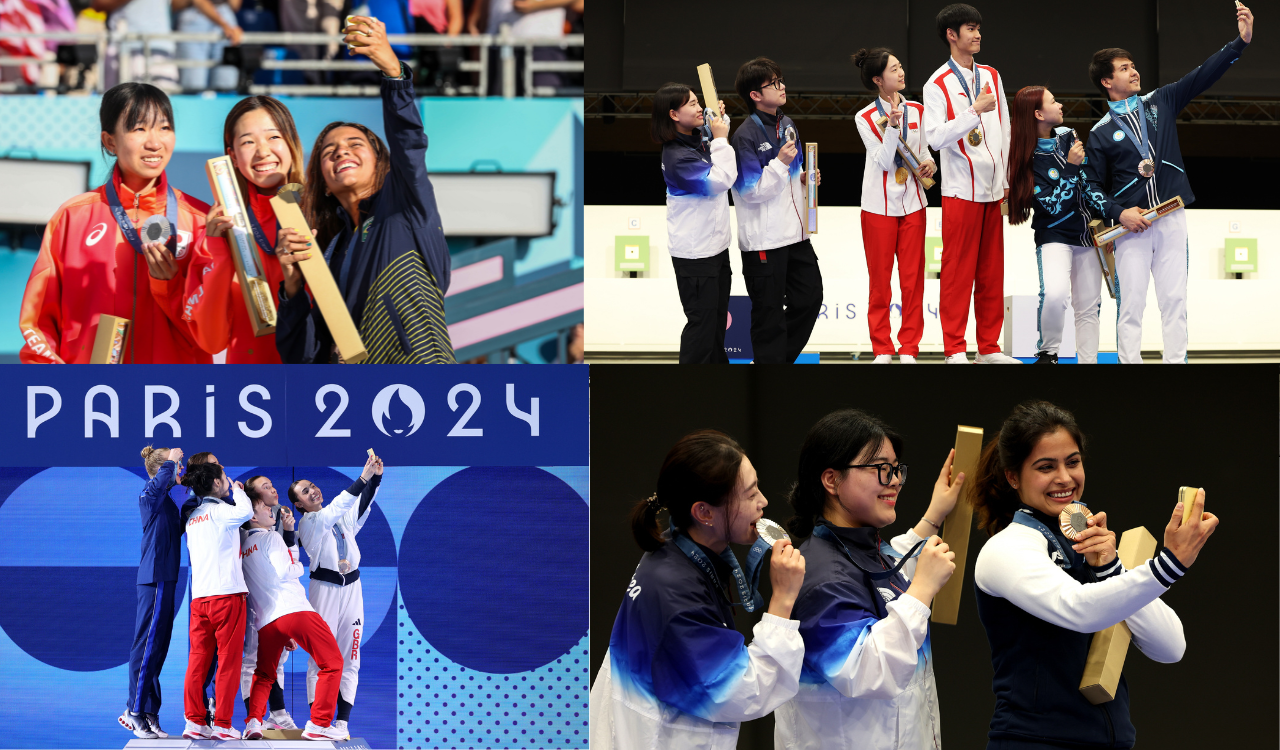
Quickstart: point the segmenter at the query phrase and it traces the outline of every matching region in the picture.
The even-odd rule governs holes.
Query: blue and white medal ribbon
[[[1147,122],[1143,103],[1139,96],[1135,95],[1121,102],[1110,102],[1109,106],[1113,114],[1113,118],[1118,126],[1135,144],[1142,158],[1138,167],[1139,174],[1146,179],[1154,175],[1155,168],[1154,161],[1150,155],[1150,143],[1148,137]],[[1133,113],[1135,106],[1140,124],[1142,137],[1140,143],[1135,136],[1135,132],[1121,115]],[[1136,104],[1129,103],[1136,100]]]

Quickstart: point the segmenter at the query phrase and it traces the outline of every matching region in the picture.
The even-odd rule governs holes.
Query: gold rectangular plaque
[[[238,278],[256,337],[274,333],[276,324],[276,311],[273,293],[260,266],[256,242],[253,237],[247,214],[248,208],[241,195],[235,176],[235,168],[228,155],[207,160],[206,171],[216,202],[222,206],[225,214],[235,222],[225,238],[236,266]]]
[[[906,142],[904,132],[900,130],[897,148],[898,153],[902,155],[905,163],[912,174],[925,189],[931,189],[935,183],[933,179],[919,175],[922,161],[910,148]],[[888,116],[881,116],[875,123],[882,133],[887,129]]]
[[[1115,285],[1115,269],[1114,242],[1106,242],[1101,244],[1095,244],[1097,255],[1108,293],[1113,300],[1116,296]],[[1090,234],[1096,238],[1099,233],[1103,231],[1101,219],[1095,219],[1089,223]]]
[[[719,112],[719,101],[711,69],[709,65],[704,63],[697,66],[697,70],[703,94],[702,102],[704,108],[710,108],[712,112],[718,116]]]
[[[1153,221],[1186,206],[1180,196],[1176,196],[1142,213],[1143,217],[1149,221]],[[1100,247],[1105,244],[1112,242],[1130,232],[1123,225],[1117,224],[1114,226],[1100,230],[1094,234],[1095,246]]]
[[[1111,701],[1115,697],[1131,637],[1131,630],[1123,621],[1094,635],[1087,657],[1085,670],[1078,690],[1094,705]],[[1117,551],[1120,561],[1126,569],[1133,569],[1150,559],[1155,553],[1157,545],[1156,539],[1143,527],[1137,527],[1123,532]]]
[[[1200,488],[1183,486],[1179,488],[1179,500],[1184,504],[1184,514],[1182,524],[1186,525],[1193,513],[1194,502],[1197,494]]]
[[[270,200],[279,227],[292,229],[312,243],[311,257],[298,262],[314,301],[323,317],[343,362],[353,365],[367,359],[367,351],[317,242],[300,209],[300,194],[285,188]]]
[[[945,521],[941,534],[941,539],[955,555],[955,572],[934,598],[931,619],[934,623],[957,624],[958,611],[963,588],[969,538],[972,525],[972,505],[971,494],[982,448],[983,428],[962,425],[957,428],[955,451],[951,472],[953,480],[962,471],[966,476],[966,483],[954,508]]]
[[[100,315],[90,362],[94,364],[118,364],[122,363],[130,327],[131,320],[109,315]]]

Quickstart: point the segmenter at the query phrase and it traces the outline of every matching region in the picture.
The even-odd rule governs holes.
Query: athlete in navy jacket
[[[169,496],[169,490],[176,483],[182,458],[182,449],[154,449],[148,445],[141,453],[150,478],[139,497],[143,535],[137,579],[137,606],[134,641],[130,653],[128,706],[118,721],[140,738],[149,739],[168,737],[160,728],[157,715],[161,704],[160,674],[168,651],[174,618],[174,602],[181,558],[181,533],[178,505]]]
[[[1094,83],[1110,100],[1110,111],[1093,128],[1086,151],[1088,159],[1087,177],[1104,195],[1103,215],[1124,225],[1131,232],[1115,242],[1117,302],[1117,343],[1121,363],[1141,363],[1141,330],[1148,278],[1153,279],[1162,320],[1165,363],[1185,363],[1187,346],[1186,297],[1189,251],[1185,215],[1178,210],[1153,223],[1140,216],[1142,211],[1179,195],[1188,206],[1195,200],[1182,162],[1175,117],[1195,97],[1207,90],[1237,61],[1252,37],[1253,15],[1247,7],[1239,6],[1237,14],[1239,36],[1181,79],[1140,97],[1140,77],[1128,52],[1117,47],[1096,52],[1089,70]]]
[[[325,256],[369,355],[366,363],[455,363],[455,355],[445,320],[444,297],[450,282],[451,261],[426,164],[428,141],[414,95],[412,72],[398,61],[387,42],[384,23],[358,15],[350,20],[363,30],[346,36],[355,53],[369,57],[382,69],[381,88],[386,146],[368,129],[352,123],[330,123],[318,136],[308,167],[308,186],[304,205],[323,220],[313,220],[318,242],[325,244]],[[298,252],[279,255],[285,274],[278,307],[276,342],[283,363],[326,363],[338,361],[333,339],[319,310],[302,291],[302,278],[296,266]]]

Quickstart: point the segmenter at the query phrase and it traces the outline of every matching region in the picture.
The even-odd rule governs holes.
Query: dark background
[[[689,83],[700,93],[695,66],[710,63],[721,96],[732,95],[735,72],[744,61],[762,54],[782,65],[789,93],[865,93],[850,55],[861,47],[890,46],[907,68],[907,97],[920,102],[925,78],[945,62],[949,53],[936,34],[935,17],[948,0],[913,0],[903,3],[743,0],[606,0],[596,5],[586,82],[587,93],[652,92],[669,80]],[[983,16],[983,50],[978,59],[1000,71],[1008,98],[1025,85],[1046,85],[1056,96],[1100,96],[1088,78],[1088,62],[1096,50],[1117,45],[1129,51],[1143,76],[1143,93],[1183,77],[1238,34],[1232,1],[1142,0],[1132,3],[1019,3],[1006,1],[998,3],[974,2]],[[1280,169],[1280,143],[1274,124],[1215,125],[1180,122],[1178,135],[1199,208],[1280,208],[1269,181]],[[658,165],[658,147],[648,139],[649,119],[587,117],[585,132],[588,205],[662,205],[666,191]],[[823,205],[859,205],[865,150],[852,121],[807,119],[792,113],[804,140],[820,142]],[[1262,13],[1261,34],[1206,96],[1269,100],[1280,96],[1280,45],[1269,37],[1268,8],[1258,3],[1254,15]],[[940,186],[927,193],[930,205],[940,205]],[[1084,139],[1092,124],[1070,123]]]
[[[911,479],[900,500],[898,521],[884,530],[885,539],[905,531],[923,514],[959,423],[983,427],[990,441],[1014,405],[1031,397],[1049,400],[1073,411],[1086,436],[1087,503],[1106,512],[1116,532],[1143,525],[1161,541],[1181,484],[1206,487],[1208,508],[1223,522],[1185,578],[1161,598],[1181,616],[1189,646],[1180,664],[1156,664],[1131,647],[1124,671],[1131,690],[1131,710],[1140,748],[1273,747],[1277,698],[1277,572],[1272,531],[1276,510],[1277,411],[1276,367],[1262,365],[1180,369],[1175,377],[1132,368],[1102,377],[1061,370],[1042,373],[1033,381],[1013,370],[970,368],[941,380],[907,368],[878,376],[836,368],[669,368],[633,365],[592,367],[592,453],[591,672],[593,680],[605,655],[612,626],[627,583],[641,555],[630,534],[627,516],[632,504],[652,493],[665,452],[684,434],[706,426],[723,430],[741,443],[757,470],[769,517],[783,523],[792,513],[785,499],[807,429],[828,411],[852,406],[880,416],[905,437],[903,461],[911,466]],[[933,626],[934,654],[945,748],[983,748],[994,702],[989,648],[973,596],[973,566],[986,535],[975,529],[972,534],[958,625]],[[743,725],[738,748],[773,748],[771,716]],[[758,615],[739,615],[734,622],[749,642]],[[1201,703],[1212,695],[1223,702],[1218,710]],[[766,602],[769,596],[767,575],[762,575]]]

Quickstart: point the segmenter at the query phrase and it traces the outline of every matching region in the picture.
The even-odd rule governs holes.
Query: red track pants
[[[900,354],[917,356],[923,329],[923,310],[925,211],[919,210],[902,217],[886,216],[863,210],[861,214],[863,241],[869,275],[868,325],[875,355],[894,354],[894,348],[891,337],[890,308],[892,302],[891,277],[895,255],[897,259],[902,300],[902,321],[898,336]]]
[[[215,682],[216,725],[230,729],[240,674],[245,635],[246,593],[204,597],[191,601],[190,628],[190,648],[185,681],[185,714],[187,719],[199,725],[204,725],[207,710],[203,689],[205,676],[215,653],[218,657],[218,667]]]
[[[291,638],[316,660],[320,670],[315,692],[315,700],[311,707],[311,722],[320,727],[328,727],[332,722],[337,700],[343,665],[342,655],[327,623],[315,611],[302,611],[281,616],[258,630],[259,649],[248,708],[248,719],[262,719],[272,684],[276,678],[277,663],[282,651]]]
[[[988,354],[1001,351],[999,337],[1003,322],[1003,232],[1000,202],[981,203],[950,197],[942,197],[942,223],[943,249],[941,262],[939,315],[944,337],[944,352],[947,356],[966,351],[965,331],[967,326],[970,295],[972,294],[979,354]]]

